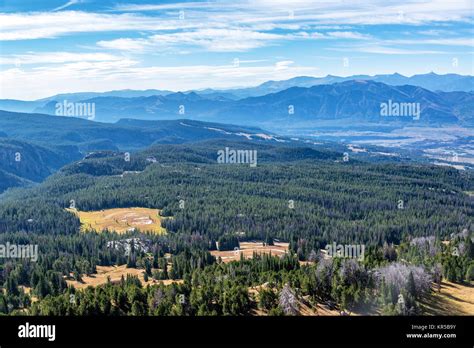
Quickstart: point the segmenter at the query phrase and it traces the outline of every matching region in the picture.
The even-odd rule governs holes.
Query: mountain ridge
[[[353,75],[344,77],[332,75],[328,75],[324,77],[299,76],[284,80],[270,80],[253,87],[239,88],[216,89],[208,88],[200,90],[176,91],[152,89],[140,90],[125,89],[102,92],[83,92],[59,94],[31,101],[27,101],[11,99],[0,99],[0,109],[8,111],[25,112],[42,111],[38,108],[44,107],[49,102],[59,100],[66,100],[73,102],[100,97],[113,97],[128,98],[158,96],[166,96],[179,93],[184,94],[189,94],[193,93],[211,100],[236,100],[254,96],[259,96],[280,91],[292,87],[311,87],[317,85],[337,83],[352,80],[370,80],[391,85],[415,85],[429,90],[446,92],[461,91],[467,92],[474,91],[474,76],[453,74],[446,74],[442,75],[433,73],[413,75],[409,77],[397,73],[392,74],[368,75]]]

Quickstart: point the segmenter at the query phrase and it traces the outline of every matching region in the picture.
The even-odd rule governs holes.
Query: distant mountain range
[[[81,100],[81,102],[95,104],[95,120],[103,122],[115,122],[123,118],[129,118],[149,120],[159,120],[185,118],[223,123],[244,124],[259,126],[274,122],[286,122],[290,123],[320,121],[336,122],[369,123],[385,125],[394,123],[436,126],[444,124],[472,126],[474,121],[474,92],[435,92],[419,87],[410,85],[394,86],[369,80],[350,80],[344,82],[306,87],[291,87],[278,92],[265,95],[234,100],[223,97],[219,98],[210,98],[195,92],[135,97],[125,97],[104,96]],[[420,117],[406,117],[410,114],[400,114],[399,118],[394,114],[385,118],[381,111],[382,103],[399,104],[411,103],[419,107]],[[51,100],[41,107],[35,108],[36,112],[47,114],[55,114],[56,100]]]
[[[413,85],[432,91],[452,92],[456,91],[467,92],[474,91],[474,77],[454,74],[439,75],[434,73],[415,75],[408,77],[396,73],[387,75],[357,75],[342,77],[329,75],[320,78],[303,76],[281,81],[268,81],[256,87],[219,90],[214,89],[194,90],[176,93],[168,90],[158,90],[154,89],[142,90],[121,90],[105,92],[91,92],[60,94],[33,101],[27,101],[7,99],[0,100],[0,110],[23,112],[46,112],[54,115],[54,104],[65,101],[76,102],[101,98],[110,98],[99,100],[113,101],[117,98],[124,98],[120,103],[128,103],[136,101],[126,99],[142,98],[145,104],[152,104],[146,106],[144,110],[140,110],[139,104],[134,111],[129,105],[124,107],[140,114],[153,114],[154,104],[167,103],[160,98],[144,99],[149,97],[166,96],[166,100],[173,99],[182,99],[183,103],[189,101],[182,95],[190,95],[194,100],[199,96],[210,101],[229,101],[261,96],[282,91],[294,87],[310,87],[344,82],[354,80],[366,80],[380,82],[392,86]],[[134,118],[134,115],[127,115]]]

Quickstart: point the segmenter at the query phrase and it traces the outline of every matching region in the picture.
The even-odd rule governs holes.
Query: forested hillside
[[[66,166],[36,187],[8,192],[0,204],[0,242],[39,245],[39,262],[2,259],[4,295],[0,296],[0,312],[57,315],[249,315],[253,314],[292,315],[300,313],[301,308],[315,308],[320,304],[342,311],[376,314],[423,314],[422,302],[428,300],[434,285],[442,279],[459,282],[474,280],[473,249],[470,232],[474,226],[472,198],[466,193],[474,190],[472,173],[425,165],[399,164],[371,164],[346,158],[340,153],[309,148],[217,139],[195,144],[155,145],[145,150],[128,154],[116,151],[99,152]],[[79,218],[65,209],[71,207],[83,211],[99,210],[120,207],[145,207],[159,209],[166,235],[144,234],[146,227],[123,235],[102,231],[80,232]],[[210,254],[213,250],[234,250],[243,241],[258,241],[270,245],[276,240],[290,243],[288,253],[281,258],[265,254],[249,259],[225,263]],[[137,278],[131,277],[80,291],[68,285],[67,281],[81,282],[84,276],[94,274],[97,266],[125,265],[130,268],[143,269],[145,281],[154,281],[145,287]],[[339,244],[363,244],[366,249],[363,261],[325,257],[321,250],[333,242]],[[257,166],[247,164],[221,164],[217,162],[218,151],[225,148],[257,151]],[[401,294],[405,301],[402,307],[398,303]],[[168,285],[157,284],[165,280],[173,283]],[[31,296],[40,300],[32,305]]]

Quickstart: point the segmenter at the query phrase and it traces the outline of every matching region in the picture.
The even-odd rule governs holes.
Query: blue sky
[[[400,73],[409,76],[433,71],[440,74],[451,73],[473,75],[474,63],[473,0],[408,0],[404,1],[382,0],[327,0],[179,1],[161,1],[27,0],[0,0],[0,97],[28,100],[69,92],[151,88],[173,90],[251,86],[270,80],[279,80],[304,75],[311,76]]]

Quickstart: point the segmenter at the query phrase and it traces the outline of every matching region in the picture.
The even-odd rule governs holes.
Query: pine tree
[[[297,315],[299,312],[299,307],[296,295],[287,283],[283,288],[280,293],[279,300],[279,305],[285,314],[286,315]]]
[[[265,241],[265,245],[269,246],[273,246],[274,244],[273,238],[267,233],[266,236]]]
[[[471,263],[468,267],[465,278],[466,278],[466,281],[474,281],[474,263]]]
[[[409,295],[416,299],[417,298],[417,294],[415,282],[414,278],[413,273],[411,270],[408,277],[407,286],[407,291]]]
[[[10,275],[7,280],[6,288],[8,296],[15,296],[19,295],[18,286],[18,284],[16,278],[12,275]]]

